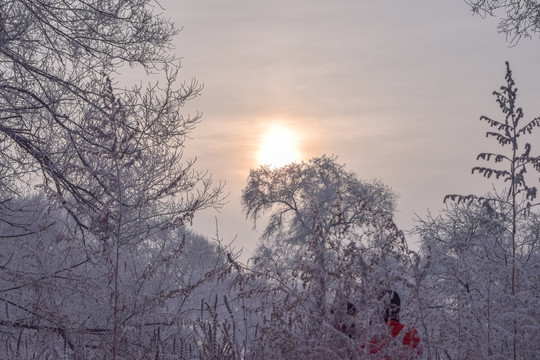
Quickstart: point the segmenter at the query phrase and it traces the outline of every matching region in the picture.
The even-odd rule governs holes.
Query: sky
[[[509,46],[504,35],[497,32],[497,19],[476,17],[462,0],[365,1],[329,0],[161,0],[165,16],[171,18],[181,30],[174,42],[176,55],[182,58],[181,80],[195,78],[204,84],[203,95],[185,105],[186,113],[202,112],[202,120],[186,144],[185,156],[197,158],[197,169],[208,170],[216,181],[224,181],[228,202],[220,211],[208,210],[196,215],[193,226],[196,231],[211,238],[216,237],[216,221],[219,237],[243,250],[243,260],[252,255],[264,225],[246,221],[239,199],[250,169],[258,167],[264,143],[272,143],[272,132],[281,134],[282,148],[288,143],[295,143],[289,152],[299,161],[324,155],[334,155],[361,179],[379,179],[399,195],[395,222],[404,230],[412,229],[417,218],[425,218],[428,210],[435,215],[444,207],[443,198],[448,193],[483,194],[491,189],[491,182],[470,174],[479,152],[497,148],[485,135],[486,125],[478,119],[482,115],[501,118],[492,92],[504,83],[505,61],[509,61],[519,90],[518,101],[528,119],[540,115],[540,70],[540,39],[523,39],[515,46]],[[412,234],[408,240],[412,249],[419,244]]]

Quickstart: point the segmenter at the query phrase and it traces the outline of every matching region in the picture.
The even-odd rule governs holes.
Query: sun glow
[[[272,167],[280,167],[293,162],[300,160],[299,137],[293,130],[283,125],[277,124],[272,124],[265,132],[262,137],[259,149],[257,153],[257,161],[259,165],[268,165]]]

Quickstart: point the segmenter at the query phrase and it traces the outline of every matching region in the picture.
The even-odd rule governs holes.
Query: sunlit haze
[[[259,235],[242,212],[240,197],[250,170],[262,164],[278,165],[333,154],[362,180],[378,179],[393,189],[399,196],[395,221],[404,230],[410,230],[417,216],[425,217],[428,208],[435,214],[445,206],[441,200],[449,193],[480,193],[491,190],[491,183],[471,174],[477,154],[494,144],[485,135],[485,126],[478,120],[481,115],[498,116],[498,107],[492,94],[504,82],[505,60],[510,62],[519,92],[519,102],[529,120],[540,115],[540,71],[540,39],[525,39],[513,48],[508,45],[504,35],[497,33],[497,19],[472,16],[470,7],[460,0],[377,1],[277,0],[270,1],[166,0],[162,4],[181,30],[175,41],[177,55],[182,57],[182,70],[178,76],[184,80],[195,78],[204,84],[202,96],[187,103],[182,113],[203,112],[202,119],[186,144],[186,156],[197,159],[196,168],[210,172],[215,180],[225,181],[229,202],[219,212],[210,210],[196,214],[193,228],[209,237],[215,237],[217,222],[221,238],[245,249],[244,260],[257,246]],[[256,229],[263,229],[265,224],[259,223]],[[414,244],[414,236],[407,239]]]
[[[299,148],[299,139],[298,134],[291,129],[281,124],[271,124],[261,136],[261,140],[260,147],[257,152],[257,159],[258,165],[268,165],[272,167],[280,167],[292,162],[296,162],[300,160],[301,156]]]

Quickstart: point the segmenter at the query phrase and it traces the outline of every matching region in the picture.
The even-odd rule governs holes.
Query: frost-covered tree
[[[185,268],[190,262],[185,260],[186,241],[178,233],[200,209],[220,205],[221,185],[214,186],[208,174],[195,171],[192,162],[182,159],[186,135],[199,122],[199,117],[182,116],[180,111],[185,102],[198,94],[201,88],[196,82],[176,84],[179,61],[170,51],[170,41],[177,29],[159,14],[159,5],[144,0],[46,1],[0,0],[0,199],[0,221],[3,242],[0,269],[5,310],[0,317],[2,343],[8,356],[32,358],[151,358],[175,349],[164,337],[173,342],[180,337],[170,335],[173,327],[181,328],[180,306],[197,287],[211,278],[211,270],[224,262],[210,263],[200,275]],[[114,80],[115,75],[130,67],[161,75],[159,84],[121,90]]]
[[[529,38],[540,33],[540,3],[535,0],[519,0],[515,1],[507,0],[466,0],[465,2],[469,5],[474,13],[484,17],[487,15],[496,16],[502,13],[498,28],[500,32],[506,34],[508,41],[512,44],[516,44],[522,37]]]
[[[170,121],[189,124],[194,120],[183,120],[174,110],[187,99],[197,94],[200,89],[195,83],[179,86],[176,90],[172,83],[180,65],[170,50],[170,41],[177,31],[171,22],[159,15],[159,6],[146,0],[35,1],[19,0],[0,0],[0,134],[0,161],[2,194],[17,194],[20,186],[26,182],[34,183],[34,175],[43,176],[57,188],[58,192],[69,192],[79,201],[89,201],[87,193],[64,177],[63,172],[57,165],[57,160],[64,156],[64,147],[79,132],[85,108],[100,111],[100,97],[103,79],[129,67],[139,67],[142,71],[161,73],[165,79],[161,87],[163,96],[154,87],[137,105],[153,111],[155,116],[165,116]],[[131,97],[145,92],[138,87],[127,92]]]
[[[72,216],[65,227],[72,251],[65,253],[71,257],[69,264],[80,264],[66,278],[84,284],[79,297],[62,296],[63,301],[72,300],[70,306],[57,308],[57,312],[44,314],[34,309],[30,318],[25,313],[25,321],[4,321],[5,326],[21,327],[26,322],[28,329],[62,333],[74,357],[85,358],[110,356],[114,358],[144,358],[158,352],[156,342],[144,340],[151,339],[156,327],[166,325],[177,318],[176,314],[163,309],[163,305],[174,301],[181,302],[196,287],[206,280],[203,275],[188,280],[173,271],[180,270],[176,264],[184,249],[181,239],[174,235],[176,229],[190,222],[196,210],[219,204],[220,188],[214,188],[191,169],[191,165],[184,166],[181,162],[181,144],[185,130],[174,128],[165,115],[158,120],[130,102],[125,103],[114,96],[110,81],[104,81],[100,111],[90,110],[86,115],[74,140],[64,145],[64,156],[55,164],[68,182],[84,190],[86,201],[78,201],[71,192],[61,193],[44,185],[50,204]],[[48,308],[54,296],[43,296],[40,307],[32,306],[33,300],[22,297],[11,301],[8,307],[31,309]],[[34,315],[39,318],[43,326],[31,327]],[[48,278],[50,271],[44,270],[43,277]],[[50,351],[56,347],[52,340]],[[10,270],[9,263],[3,270]],[[58,284],[60,289],[67,284]]]
[[[538,302],[538,290],[535,282],[540,274],[538,266],[533,263],[538,257],[538,214],[535,209],[536,187],[529,184],[534,177],[528,174],[528,170],[540,170],[540,158],[532,155],[532,146],[525,141],[527,135],[533,132],[540,124],[540,117],[524,123],[524,113],[516,104],[517,91],[508,62],[506,67],[506,84],[494,92],[505,119],[498,121],[485,116],[480,117],[494,130],[486,132],[487,137],[496,139],[501,146],[501,152],[479,154],[477,160],[492,161],[494,165],[474,167],[472,171],[488,178],[493,177],[504,182],[507,186],[501,191],[482,196],[470,195],[449,195],[444,199],[456,202],[438,218],[429,218],[419,226],[424,254],[430,259],[430,265],[427,269],[432,302],[429,307],[440,310],[437,319],[443,318],[449,326],[440,330],[438,353],[458,358],[469,357],[495,358],[500,357],[529,358],[538,352],[538,332],[535,324],[531,322],[531,316],[537,316]]]
[[[110,358],[114,324],[114,274],[111,270],[111,250],[102,254],[83,244],[71,231],[77,227],[63,209],[52,209],[43,198],[37,197],[21,201],[0,226],[1,263],[0,280],[0,299],[4,312],[0,318],[2,344],[0,351],[6,358],[30,359],[35,358],[77,358],[81,359]],[[136,247],[123,247],[119,272],[118,301],[118,358],[144,358],[182,353],[184,344],[196,346],[192,328],[197,322],[201,299],[210,299],[220,286],[211,280],[213,273],[223,267],[226,261],[222,248],[183,229],[160,231]],[[87,242],[95,242],[87,235]],[[19,224],[26,224],[23,231]]]
[[[136,115],[140,123],[138,130],[147,134],[153,133],[157,135],[173,131],[176,143],[166,145],[177,149],[182,143],[185,135],[198,122],[199,117],[183,117],[179,110],[187,100],[198,95],[201,87],[195,82],[176,84],[176,78],[180,65],[177,58],[170,52],[172,36],[178,32],[171,22],[160,15],[159,5],[146,0],[80,1],[46,1],[2,0],[0,4],[0,150],[0,202],[25,192],[42,182],[61,196],[65,195],[80,203],[90,206],[95,202],[93,195],[77,179],[65,177],[66,165],[72,160],[80,162],[76,154],[70,153],[85,136],[83,127],[89,113],[107,115],[107,110],[102,108],[104,78],[114,79],[117,73],[132,67],[148,73],[159,73],[161,77],[159,85],[137,86],[129,90],[115,89],[116,96],[122,99],[126,111]]]
[[[359,180],[355,173],[347,171],[334,157],[323,156],[306,162],[292,164],[276,169],[264,167],[251,171],[241,199],[247,216],[257,222],[266,212],[270,214],[262,238],[263,242],[252,259],[250,268],[235,263],[236,284],[243,299],[257,300],[250,310],[261,317],[253,351],[256,358],[295,359],[360,358],[367,350],[361,347],[360,334],[353,340],[338,330],[341,321],[352,321],[346,312],[348,302],[354,303],[360,311],[357,328],[366,337],[383,330],[378,295],[385,289],[406,287],[410,262],[409,253],[403,235],[391,220],[396,198],[390,189],[377,181],[367,182]]]
[[[527,217],[519,219],[519,241],[522,245],[517,263],[517,271],[521,278],[517,293],[513,296],[511,290],[511,253],[508,228],[512,226],[510,209],[501,202],[499,208],[491,209],[477,203],[465,204],[452,204],[437,217],[429,217],[421,222],[417,229],[422,241],[422,253],[429,259],[423,284],[420,290],[425,297],[427,328],[424,345],[432,347],[428,351],[436,358],[490,358],[511,357],[513,344],[513,318],[517,321],[517,346],[522,357],[529,358],[540,351],[537,325],[534,319],[538,317],[539,293],[535,284],[540,278],[540,274],[537,261],[540,254],[538,247],[538,214],[534,213]]]

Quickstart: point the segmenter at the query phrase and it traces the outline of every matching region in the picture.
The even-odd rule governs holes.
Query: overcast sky
[[[412,228],[416,214],[424,218],[428,208],[435,214],[441,209],[444,195],[450,193],[483,193],[490,190],[491,183],[469,173],[477,153],[493,147],[484,134],[487,129],[479,120],[480,114],[501,118],[493,93],[504,81],[504,61],[509,60],[520,92],[518,98],[527,118],[540,115],[540,70],[540,40],[522,40],[516,47],[510,47],[496,29],[497,21],[474,16],[462,0],[365,1],[357,0],[324,1],[320,0],[162,0],[166,12],[182,30],[175,40],[177,55],[183,58],[182,79],[196,78],[205,85],[203,95],[186,105],[186,112],[201,111],[204,117],[186,146],[186,155],[198,157],[198,169],[208,169],[216,180],[225,180],[230,202],[219,212],[209,211],[199,215],[194,224],[197,231],[209,236],[215,234],[214,216],[218,219],[220,235],[227,242],[237,235],[236,246],[245,248],[244,257],[252,253],[259,235],[252,231],[241,210],[240,196],[250,169],[258,166],[256,154],[269,124],[278,123],[296,133],[302,159],[333,154],[361,179],[380,179],[399,195],[396,223],[405,230]]]

